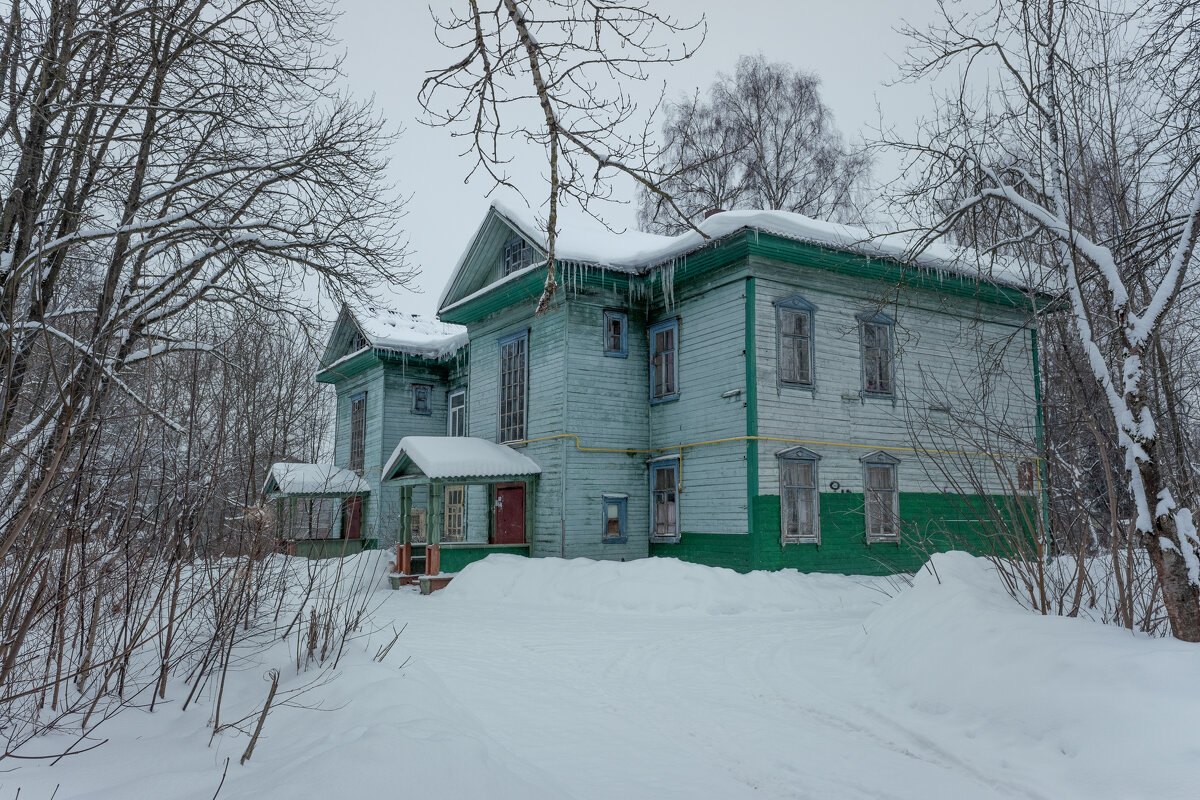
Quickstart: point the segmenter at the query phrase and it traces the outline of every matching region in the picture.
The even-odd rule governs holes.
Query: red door
[[[525,544],[525,484],[500,484],[496,485],[494,511],[495,527],[493,544]]]
[[[350,539],[361,539],[362,505],[362,497],[347,498],[343,505],[343,538]]]

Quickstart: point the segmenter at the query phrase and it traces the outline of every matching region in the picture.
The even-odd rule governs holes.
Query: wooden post
[[[430,482],[428,489],[428,503],[426,537],[428,543],[426,549],[426,575],[437,575],[440,570],[440,539],[442,526],[443,506],[443,484],[439,482]]]

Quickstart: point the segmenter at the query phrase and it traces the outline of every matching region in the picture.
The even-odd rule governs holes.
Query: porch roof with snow
[[[268,473],[263,492],[269,498],[298,497],[321,498],[366,495],[370,493],[369,484],[355,472],[329,464],[314,464],[281,462],[272,465]]]
[[[507,479],[521,480],[541,474],[541,468],[533,459],[509,446],[474,437],[428,436],[409,436],[401,439],[383,469],[383,480],[399,480],[410,483],[424,483],[429,481],[494,483]]]

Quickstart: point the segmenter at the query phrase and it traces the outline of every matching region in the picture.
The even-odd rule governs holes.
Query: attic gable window
[[[780,385],[807,388],[814,388],[814,339],[813,335],[815,306],[799,296],[794,296],[776,302],[777,332],[777,349],[779,369],[778,377]]]
[[[894,353],[894,320],[882,313],[858,314],[859,323],[863,381],[863,393],[870,395],[894,397],[893,359]]]
[[[503,267],[503,275],[507,276],[530,265],[533,261],[533,249],[524,239],[515,235],[504,243],[502,259]]]
[[[356,352],[363,349],[367,346],[367,340],[361,332],[355,331],[352,335],[350,352]]]
[[[819,494],[817,490],[817,465],[820,455],[801,447],[796,447],[778,453],[780,482],[781,522],[781,544],[809,543],[819,544]]]

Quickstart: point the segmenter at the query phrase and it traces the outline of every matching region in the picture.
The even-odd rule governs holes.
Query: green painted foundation
[[[493,554],[506,554],[524,556],[529,556],[529,548],[525,546],[511,546],[447,547],[443,546],[440,553],[440,567],[442,573],[452,573],[457,572],[472,563]]]
[[[676,544],[651,544],[650,555],[731,568],[740,572],[792,568],[807,572],[878,575],[917,571],[933,553],[960,549],[980,555],[1008,552],[1014,530],[1021,530],[1031,545],[1034,537],[1015,507],[1013,499],[1005,496],[958,495],[902,492],[898,499],[903,531],[899,542],[866,542],[863,493],[822,493],[820,499],[821,544],[781,544],[779,495],[756,495],[753,516],[757,529],[750,534],[715,535],[684,532]]]

